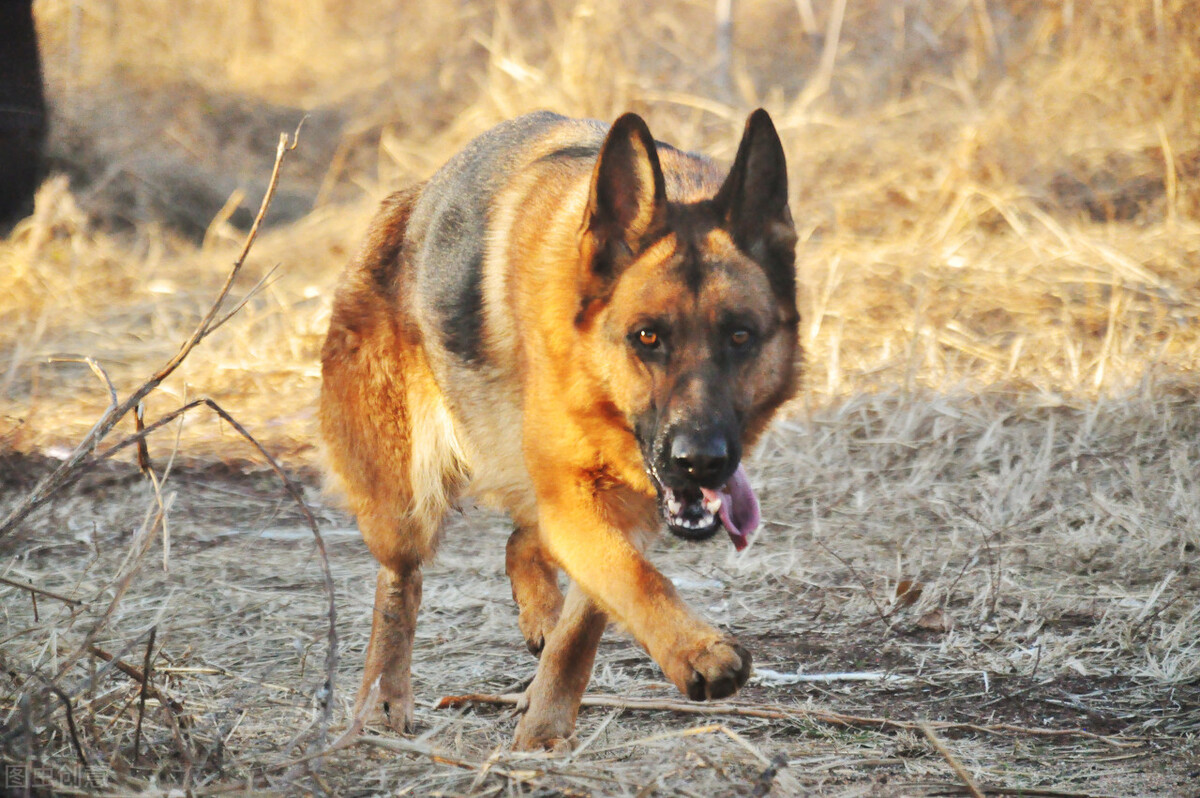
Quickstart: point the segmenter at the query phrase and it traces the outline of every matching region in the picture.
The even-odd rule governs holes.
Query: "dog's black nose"
[[[730,461],[729,447],[725,438],[719,435],[709,436],[681,433],[672,440],[670,451],[671,460],[676,466],[694,480],[708,487],[716,487],[712,483],[724,475]]]

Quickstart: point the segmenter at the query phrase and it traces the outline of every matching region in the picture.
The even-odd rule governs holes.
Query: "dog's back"
[[[411,308],[431,350],[444,353],[446,360],[469,369],[486,367],[497,346],[485,328],[484,272],[488,269],[490,242],[503,240],[507,233],[506,209],[501,199],[523,175],[535,175],[534,198],[548,199],[571,187],[539,173],[546,167],[542,161],[548,151],[558,146],[595,156],[605,131],[600,125],[572,120],[545,111],[511,120],[481,135],[439,170],[426,185],[407,225],[413,278]],[[533,214],[546,210],[543,204],[523,211]]]

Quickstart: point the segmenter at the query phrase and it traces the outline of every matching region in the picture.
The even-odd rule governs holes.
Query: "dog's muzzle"
[[[741,465],[720,488],[688,487],[676,488],[661,486],[661,509],[669,530],[680,537],[691,540],[707,540],[723,527],[738,551],[744,549],[762,521],[758,500]]]

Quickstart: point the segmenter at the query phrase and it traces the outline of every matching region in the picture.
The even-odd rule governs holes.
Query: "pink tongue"
[[[721,502],[719,516],[738,552],[745,548],[759,525],[761,518],[758,500],[741,465],[740,465],[722,490],[701,489],[704,498],[710,501],[715,498],[719,498]]]

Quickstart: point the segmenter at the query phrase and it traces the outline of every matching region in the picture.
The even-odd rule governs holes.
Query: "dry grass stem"
[[[6,584],[29,592],[35,595],[43,595],[57,600],[72,606],[82,606],[84,602],[64,595],[28,584],[24,584],[6,577],[0,576],[0,583]]]
[[[985,798],[983,791],[945,744],[928,724],[921,724],[920,729],[933,747],[947,762],[961,781],[972,798]]]

